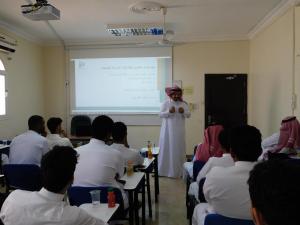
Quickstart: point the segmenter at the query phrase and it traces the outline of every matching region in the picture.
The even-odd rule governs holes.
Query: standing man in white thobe
[[[162,123],[160,135],[159,145],[160,149],[160,153],[158,157],[158,167],[160,176],[164,176],[176,178],[182,176],[182,165],[185,159],[185,118],[190,118],[190,112],[187,104],[182,98],[182,89],[177,86],[169,88],[165,89],[166,93],[170,98],[163,103],[161,107],[160,116],[162,119]]]

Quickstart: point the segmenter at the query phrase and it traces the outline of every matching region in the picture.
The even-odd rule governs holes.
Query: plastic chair
[[[205,164],[205,162],[199,160],[195,160],[197,161],[194,161],[193,168],[193,181],[196,181],[196,177],[197,179],[198,174],[202,168]]]
[[[120,190],[120,189],[113,187],[105,186],[91,187],[87,187],[73,186],[68,189],[68,196],[70,204],[70,205],[79,206],[85,203],[90,203],[92,202],[91,198],[90,191],[95,190],[100,190],[100,199],[101,203],[107,203],[108,201],[107,197],[109,188],[112,188],[115,194],[116,198],[116,202],[120,205],[117,211],[114,215],[112,219],[124,219],[127,211],[124,210],[124,204],[122,194]]]
[[[203,188],[206,178],[202,178],[199,182],[199,188],[198,197],[201,203],[207,202],[204,195],[203,190]]]
[[[254,222],[251,220],[247,220],[232,218],[227,217],[217,214],[208,214],[205,218],[204,225],[254,225]]]
[[[71,125],[71,135],[76,136],[91,136],[91,120],[89,116],[83,115],[78,115],[73,117],[72,116]]]
[[[7,188],[7,192],[11,189],[18,189],[30,191],[39,191],[42,187],[42,177],[40,167],[36,165],[28,164],[5,164],[7,165],[3,165],[3,171],[6,181]]]

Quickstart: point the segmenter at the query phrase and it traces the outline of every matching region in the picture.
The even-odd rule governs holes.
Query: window
[[[6,101],[5,96],[6,98],[5,83],[5,77],[6,73],[5,68],[2,61],[1,60],[0,58],[0,116],[2,116],[6,115]]]

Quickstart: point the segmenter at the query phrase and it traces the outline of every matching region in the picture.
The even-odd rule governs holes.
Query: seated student
[[[42,157],[41,167],[43,179],[43,188],[38,192],[32,192],[20,190],[15,190],[8,196],[3,205],[1,210],[0,217],[5,225],[53,225],[57,224],[72,225],[104,225],[104,222],[89,215],[83,210],[75,206],[68,205],[63,199],[68,187],[72,184],[73,176],[77,161],[77,152],[70,147],[61,147],[57,146]]]
[[[13,139],[10,145],[10,149],[9,162],[11,164],[33,164],[40,165],[41,157],[49,151],[47,139],[41,135],[46,133],[45,128],[45,123],[43,117],[36,115],[29,117],[28,124],[30,130],[14,138]]]
[[[198,197],[199,191],[199,183],[201,179],[205,178],[212,168],[217,166],[222,167],[227,167],[234,166],[234,162],[230,154],[229,135],[229,129],[225,129],[220,132],[218,139],[221,145],[223,153],[222,157],[210,157],[206,164],[203,167],[200,171],[197,177],[196,182],[191,183],[189,190],[189,195],[194,195],[197,200],[199,201]]]
[[[50,132],[51,133],[47,135],[47,139],[49,147],[49,149],[52,149],[55,145],[62,146],[68,146],[73,147],[73,146],[69,139],[65,137],[64,131],[63,131],[61,126],[62,122],[62,120],[61,118],[51,117],[47,122],[47,126]]]
[[[223,130],[223,126],[222,125],[212,124],[205,129],[203,143],[199,144],[197,147],[195,155],[193,161],[198,160],[203,162],[207,162],[210,157],[221,157],[223,153],[220,144],[218,140],[219,133]],[[184,170],[184,176],[186,176],[188,172],[189,177],[193,177],[193,162],[187,162],[183,164]]]
[[[271,153],[275,154],[279,153],[292,154],[296,154],[296,150],[300,150],[300,126],[299,122],[295,116],[291,116],[287,117],[282,120],[280,129],[279,136],[274,135],[274,140],[277,136],[277,139],[278,137],[277,144],[272,147],[264,149],[263,157],[268,159],[268,154]],[[272,141],[276,143],[276,140]]]
[[[127,141],[127,128],[125,124],[121,122],[117,122],[113,124],[112,133],[113,141],[114,143],[110,146],[118,150],[122,155],[127,166],[128,161],[130,161],[135,165],[139,165],[143,164],[144,160],[143,158],[137,150],[129,148]]]
[[[231,156],[234,159],[235,165],[231,167],[215,167],[207,174],[203,189],[204,195],[208,203],[199,203],[194,210],[193,219],[193,225],[203,225],[205,217],[208,213],[217,213],[227,217],[251,220],[250,206],[251,207],[250,199],[247,182],[250,170],[254,167],[257,159],[261,153],[261,135],[259,130],[252,126],[244,125],[235,128],[231,130],[230,137]]]
[[[252,213],[253,219],[256,225],[300,225],[299,209],[300,195],[299,196],[300,178],[300,165],[298,160],[270,160],[257,164],[250,173],[250,176],[248,181],[250,196],[252,204]]]
[[[81,146],[76,149],[79,155],[79,159],[74,175],[74,181],[73,186],[83,186],[87,187],[104,186],[111,186],[120,188],[122,192],[122,185],[116,180],[124,175],[124,170],[125,164],[121,153],[117,150],[105,144],[105,143],[111,136],[112,131],[113,121],[109,116],[102,115],[95,118],[92,123],[92,138],[88,144]],[[127,205],[127,199],[125,193],[123,192],[124,201],[124,205]]]

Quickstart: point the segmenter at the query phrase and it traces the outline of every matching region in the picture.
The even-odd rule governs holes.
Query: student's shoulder
[[[230,167],[226,167],[217,166],[213,167],[207,175],[207,177],[212,178],[221,178],[225,176],[230,173],[230,171],[233,169]]]
[[[32,194],[33,192],[22,190],[15,190],[11,192],[7,198],[7,200],[24,199],[24,197],[26,197]]]

